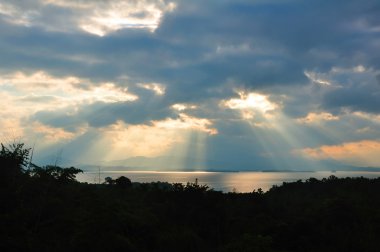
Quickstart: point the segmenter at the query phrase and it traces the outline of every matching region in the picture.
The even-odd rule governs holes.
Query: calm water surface
[[[115,179],[120,176],[125,176],[131,179],[132,182],[155,182],[157,181],[173,183],[181,183],[194,182],[197,177],[199,184],[206,184],[216,190],[227,192],[233,191],[242,192],[250,192],[254,189],[262,188],[265,191],[270,189],[272,185],[280,185],[284,182],[291,182],[299,180],[305,180],[311,177],[319,179],[326,178],[332,175],[339,177],[362,177],[373,178],[380,177],[380,172],[361,172],[343,171],[331,172],[327,171],[315,172],[166,172],[144,171],[109,171],[105,172],[86,172],[77,176],[77,179],[82,182],[95,183],[104,182],[104,177],[111,177]]]

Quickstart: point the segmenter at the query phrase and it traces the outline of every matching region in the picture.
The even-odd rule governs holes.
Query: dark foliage
[[[210,251],[379,251],[378,238],[380,234],[380,179],[352,178],[339,179],[333,176],[322,180],[311,178],[304,182],[285,183],[281,186],[276,186],[267,192],[260,190],[249,193],[223,193],[211,190],[206,186],[190,183],[186,185],[157,182],[153,183],[132,183],[127,177],[121,177],[115,180],[108,178],[105,184],[98,185],[75,182],[75,175],[81,170],[74,168],[61,168],[52,166],[42,167],[32,165],[26,170],[28,152],[24,152],[23,146],[17,149],[8,149],[3,146],[0,156],[2,175],[6,174],[6,179],[15,181],[1,188],[0,201],[0,251]]]
[[[130,188],[132,185],[131,180],[128,178],[124,176],[120,176],[119,178],[115,179],[115,183],[118,187],[126,189],[126,188]]]
[[[41,167],[31,164],[31,166],[27,173],[32,178],[38,179],[41,181],[46,181],[51,180],[55,182],[61,183],[65,183],[74,182],[75,178],[78,173],[82,172],[82,170],[73,167],[67,168],[63,168],[56,166],[48,165],[50,166]]]
[[[24,144],[18,143],[14,143],[7,147],[1,144],[0,157],[0,167],[1,171],[0,182],[0,187],[6,187],[16,182],[15,180],[20,178],[25,170],[29,164],[29,155],[30,149],[25,149]]]

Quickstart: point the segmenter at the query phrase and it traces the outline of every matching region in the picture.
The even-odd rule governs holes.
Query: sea
[[[121,176],[127,177],[133,182],[147,183],[161,181],[159,182],[180,183],[186,184],[188,182],[195,183],[196,179],[199,184],[205,184],[217,191],[230,192],[251,192],[260,188],[264,191],[268,190],[274,185],[280,185],[285,182],[294,182],[300,180],[304,181],[312,177],[318,179],[327,178],[332,175],[340,178],[351,177],[358,177],[375,178],[380,177],[380,172],[360,171],[340,171],[290,172],[260,172],[256,171],[244,172],[212,172],[196,171],[192,172],[174,171],[87,171],[77,176],[77,180],[81,182],[94,183],[103,183],[105,178],[108,177],[115,179]]]

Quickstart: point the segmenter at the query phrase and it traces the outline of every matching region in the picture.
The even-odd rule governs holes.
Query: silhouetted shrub
[[[118,187],[123,188],[130,188],[132,185],[131,180],[128,178],[124,176],[121,176],[115,180],[115,183]]]

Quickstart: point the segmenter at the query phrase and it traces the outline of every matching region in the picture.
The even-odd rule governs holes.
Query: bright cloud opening
[[[269,111],[273,110],[277,108],[277,105],[269,101],[268,97],[264,95],[257,93],[249,93],[247,94],[243,92],[239,92],[238,94],[240,95],[240,99],[231,99],[224,102],[224,105],[232,109],[251,109],[265,113]]]
[[[2,14],[7,22],[23,26],[37,26],[45,28],[47,30],[61,31],[62,32],[80,30],[99,36],[104,36],[111,32],[126,28],[133,28],[148,29],[153,32],[158,27],[162,17],[165,13],[173,11],[176,7],[176,3],[163,0],[139,0],[125,1],[121,0],[103,1],[87,1],[65,0],[37,0],[29,4],[19,5],[14,1],[6,1],[0,4],[0,14]],[[51,14],[50,5],[60,9],[66,13],[66,22],[58,22],[51,24],[44,22],[44,19],[49,18]],[[56,11],[60,15],[60,11]]]
[[[175,110],[179,111],[183,111],[189,109],[195,109],[198,107],[195,105],[181,103],[177,103],[179,104],[173,104],[171,107]]]
[[[222,106],[232,109],[236,110],[240,110],[242,118],[248,120],[253,119],[258,116],[263,117],[261,116],[268,118],[272,116],[268,113],[274,110],[278,107],[276,103],[271,102],[267,96],[257,93],[252,92],[248,94],[242,91],[238,93],[241,98],[235,98],[222,102]],[[259,125],[256,121],[254,124]]]
[[[104,36],[111,32],[126,28],[148,29],[153,32],[159,25],[161,19],[165,12],[169,12],[174,10],[176,6],[176,3],[159,0],[153,0],[123,1],[119,0],[98,2],[96,1],[80,2],[72,0],[67,0],[63,1],[59,0],[45,0],[43,4],[48,4],[70,9],[76,11],[79,15],[76,21],[79,28],[89,33],[100,36]]]

